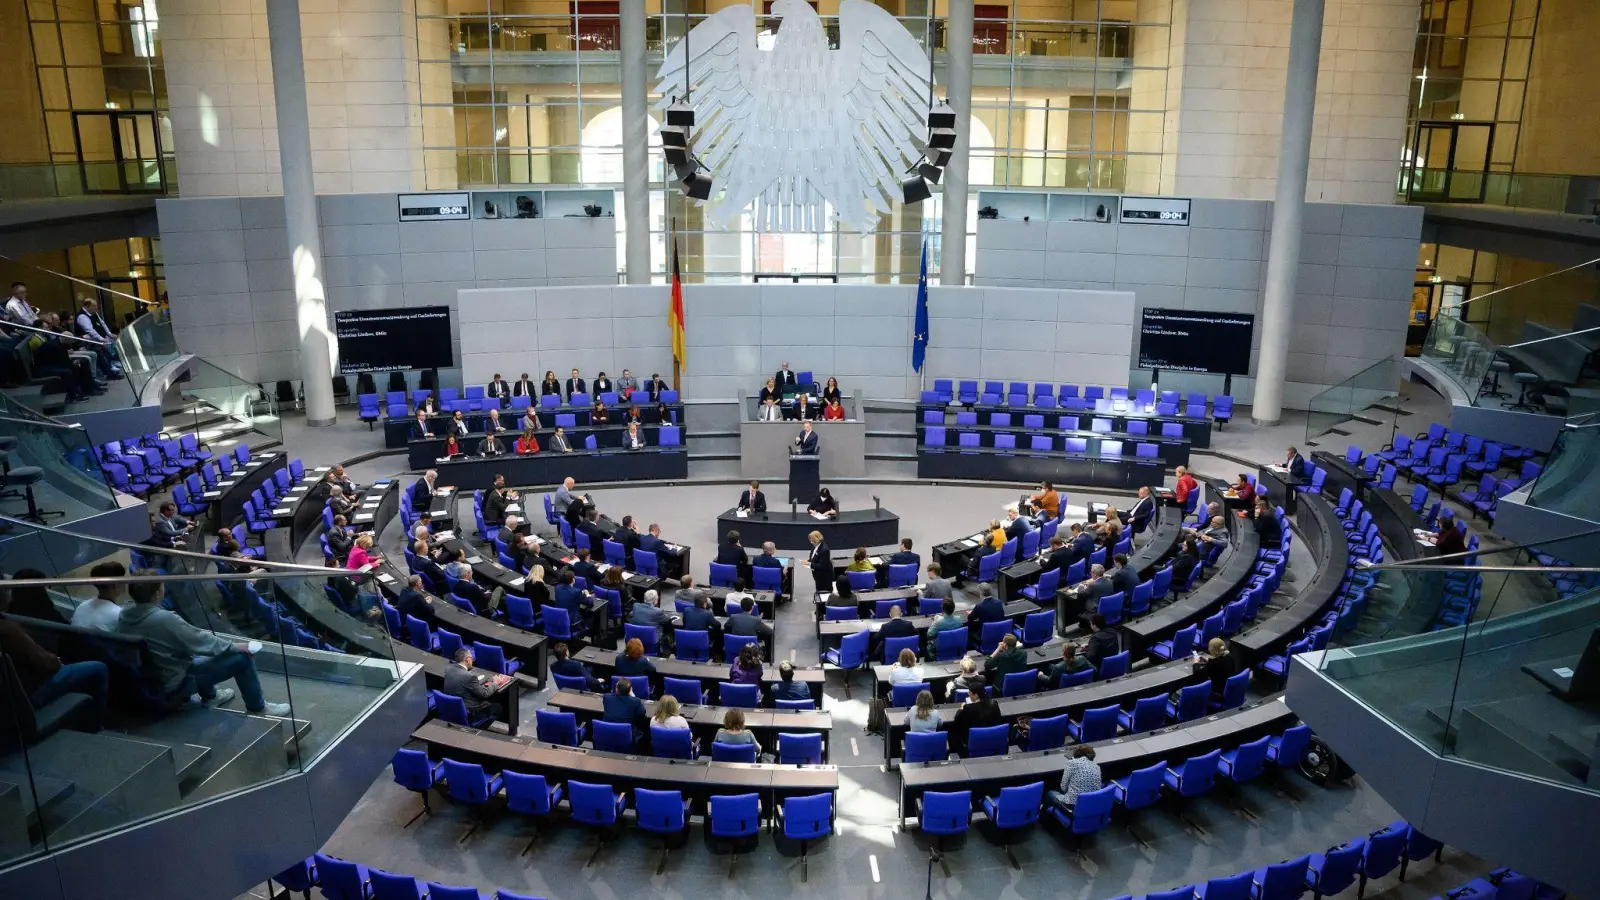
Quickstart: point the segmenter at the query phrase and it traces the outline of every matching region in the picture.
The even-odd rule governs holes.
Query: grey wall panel
[[[611,323],[614,345],[620,347],[670,347],[671,336],[665,315],[658,318],[613,318]]]
[[[560,318],[542,320],[539,330],[540,350],[609,350],[611,346],[611,329],[609,319],[589,318]],[[478,323],[477,329],[492,327],[492,323]],[[468,330],[466,334],[471,335],[474,331]]]
[[[1195,227],[1238,230],[1263,231],[1270,225],[1271,202],[1256,200],[1193,198],[1191,202],[1191,220]]]
[[[930,346],[926,354],[924,370],[932,378],[948,377],[955,381],[963,377],[975,377],[979,368],[981,351],[976,348],[963,348],[936,346]]]
[[[398,225],[399,248],[402,253],[455,251],[475,249],[474,223],[469,220],[432,222],[403,222]]]
[[[1260,263],[1252,259],[1235,260],[1198,258],[1191,257],[1188,261],[1186,285],[1190,287],[1256,290],[1260,288]]]
[[[614,218],[586,219],[567,218],[547,221],[544,233],[546,249],[587,249],[611,247],[615,253],[616,240],[616,226]]]
[[[741,314],[759,314],[765,316],[783,315],[812,318],[836,315],[837,286],[829,284],[797,285],[785,282],[761,284],[758,291],[745,290],[744,294],[746,306]],[[756,309],[747,308],[750,301],[758,304]],[[736,290],[742,286],[733,286]]]
[[[248,229],[242,233],[245,256],[246,260],[276,260],[287,266],[290,262],[290,253],[287,243],[286,232],[283,227]]]
[[[328,226],[359,225],[396,225],[398,218],[397,194],[344,194],[318,196],[319,219],[325,231]]]
[[[183,301],[198,300],[215,293],[249,293],[248,272],[244,261],[195,264],[176,263],[169,255],[164,268],[169,293],[178,304],[180,296]]]
[[[477,280],[540,278],[546,275],[546,261],[543,253],[532,253],[521,250],[481,250],[470,254]]]
[[[402,278],[406,283],[454,281],[459,282],[471,282],[475,280],[474,252],[466,251],[450,251],[446,252],[413,253],[402,255]]]
[[[1191,228],[1189,258],[1206,258],[1226,260],[1256,260],[1262,257],[1261,230],[1209,228]]]
[[[1117,253],[1117,228],[1108,223],[1088,222],[1048,222],[1047,227],[1047,249],[1052,252]],[[980,235],[984,229],[980,228]]]
[[[832,322],[834,333],[831,341],[836,345],[869,348],[875,347],[888,348],[906,342],[914,326],[914,318],[907,316],[862,316],[852,315],[836,315]]]
[[[1114,253],[1095,253],[1068,251],[1053,251],[1045,255],[1043,278],[1052,282],[1096,283],[1112,285],[1116,278],[1116,257]]]
[[[545,245],[545,222],[541,220],[471,220],[470,227],[472,232],[471,247],[480,250],[514,250],[543,249]],[[407,228],[411,228],[411,223],[406,223]]]
[[[285,214],[282,198],[275,196],[239,198],[241,218],[240,223],[244,229],[272,229],[283,230],[286,226]]]
[[[1057,349],[1056,323],[1052,321],[1035,321],[987,319],[983,327],[983,348],[1004,351],[1053,351]],[[1051,301],[1048,312],[1053,314],[1055,304]]]
[[[398,285],[405,282],[401,254],[384,254],[386,255],[324,256],[325,282],[329,287],[343,287],[359,285]]]
[[[574,248],[552,252],[542,258],[548,278],[588,278],[592,281],[616,280],[618,267],[614,246]]]
[[[179,232],[164,240],[162,246],[164,257],[189,263],[208,263],[230,261],[241,261],[246,258],[242,231],[231,230]]]
[[[254,337],[256,350],[263,353],[298,351],[299,343],[299,329],[294,321],[278,321],[276,322],[259,322],[254,324]]]
[[[472,289],[477,285],[472,280],[459,281],[427,282],[408,282],[402,286],[397,304],[391,289],[387,295],[391,305],[403,305],[407,307],[428,306],[455,306],[459,290]]]
[[[1189,255],[1189,237],[1191,229],[1164,225],[1124,225],[1116,227],[1117,237],[1117,252],[1119,256],[1164,256],[1185,257]]]
[[[351,224],[345,225],[329,224],[325,218],[321,227],[322,251],[327,256],[348,256],[393,253],[400,252],[398,224],[393,221],[383,224]]]
[[[1308,231],[1302,235],[1300,258],[1301,264],[1322,265],[1335,266],[1339,264],[1339,241],[1323,234],[1313,234]]]
[[[1202,287],[1190,286],[1185,290],[1182,308],[1193,310],[1204,310],[1237,313],[1254,313],[1258,307],[1260,296],[1258,292],[1246,289],[1235,289],[1215,287]]]
[[[251,260],[246,262],[247,284],[251,291],[284,291],[293,290],[294,280],[290,265],[282,260]]]
[[[1126,290],[1127,284],[1147,284],[1183,286],[1187,283],[1188,261],[1186,257],[1137,255],[1119,251],[1116,269],[1116,281],[1118,290]]]
[[[214,324],[224,325],[248,323],[253,321],[253,312],[250,294],[240,293],[218,294],[212,296],[207,307],[207,318]]]
[[[761,316],[761,342],[763,346],[831,346],[835,340],[833,316],[810,316],[792,313],[773,314],[769,312]]]
[[[743,368],[742,373],[749,373],[752,394],[758,391],[761,384],[787,360],[794,371],[811,371],[814,378],[824,379],[837,370],[837,349],[829,342],[806,341],[789,343],[782,341],[762,346],[759,353],[754,358],[759,361],[755,369]],[[735,354],[738,359],[747,360],[747,355]]]
[[[541,320],[596,317],[609,317],[614,292],[609,287],[578,287],[560,291],[534,291],[535,303],[535,313]]]
[[[1343,207],[1341,234],[1409,239],[1418,235],[1424,210],[1421,206],[1348,204]]]
[[[1343,222],[1345,206],[1341,204],[1327,203],[1308,203],[1305,208],[1303,218],[1303,233],[1310,235],[1336,235],[1344,233]],[[1265,231],[1270,223],[1264,219],[1261,227]],[[1268,209],[1272,208],[1271,203],[1262,205]]]
[[[1331,323],[1335,298],[1324,294],[1307,293],[1300,290],[1295,299],[1295,308],[1294,320],[1297,324],[1294,332],[1311,325],[1326,325]]]
[[[615,319],[631,318],[658,318],[665,334],[670,298],[670,287],[664,286],[632,287],[625,290],[613,288],[612,315]]]
[[[834,291],[834,315],[839,316],[866,317],[901,316],[912,317],[915,313],[915,297],[916,291],[914,286],[895,286],[837,285]]]
[[[234,198],[175,199],[157,199],[156,204],[163,240],[170,234],[198,232],[237,231],[243,228],[240,199]]]
[[[995,227],[982,230],[978,236],[977,241],[980,249],[1041,251],[1047,249],[1048,237],[1048,225],[1044,222],[996,221],[992,223]]]

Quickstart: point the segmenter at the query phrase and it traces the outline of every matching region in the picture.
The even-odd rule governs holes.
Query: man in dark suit
[[[795,439],[794,444],[799,455],[816,455],[819,450],[819,443],[810,420],[803,423],[801,432]]]
[[[506,516],[502,525],[495,535],[498,540],[509,548],[521,544],[521,539],[517,532],[518,527],[522,522],[515,514]]]
[[[581,617],[586,610],[589,594],[576,586],[573,570],[569,568],[560,573],[556,587],[553,593],[552,604],[567,611],[572,623],[576,624],[582,621]]]
[[[659,401],[661,393],[670,389],[670,388],[658,374],[652,374],[645,386],[650,401],[654,403]]]
[[[495,373],[493,378],[486,387],[487,395],[498,400],[502,408],[509,405],[511,394],[511,387],[509,383],[503,380],[499,373]]]
[[[773,627],[754,614],[754,598],[746,594],[740,602],[740,611],[729,616],[725,628],[726,634],[749,636],[755,636],[763,642],[770,640]],[[735,583],[735,591],[742,593],[746,590],[741,579]]]
[[[409,432],[410,439],[416,440],[434,437],[431,425],[425,412],[419,409]]]
[[[406,587],[401,590],[394,604],[404,622],[406,616],[412,616],[432,625],[434,621],[432,601],[426,596],[422,575],[412,574],[407,579]]]
[[[566,435],[562,426],[557,426],[550,440],[550,449],[555,452],[572,452],[572,447],[569,440]]]
[[[695,592],[693,606],[682,613],[682,624],[679,630],[703,631],[707,632],[708,636],[714,638],[721,630],[721,625],[712,612],[710,606],[709,598],[702,592]]]
[[[1005,533],[1008,540],[1014,539],[1020,541],[1021,537],[1032,530],[1032,526],[1030,520],[1013,509],[1008,511],[1008,521],[1005,529]]]
[[[485,523],[490,524],[502,522],[506,517],[506,508],[515,499],[506,487],[503,475],[497,474],[494,478],[494,482],[490,491],[485,495],[483,503],[483,512]]]
[[[1148,487],[1139,487],[1137,501],[1128,512],[1127,518],[1134,532],[1139,533],[1143,532],[1154,514],[1155,508],[1154,500]]]
[[[421,414],[428,416],[432,416],[437,415],[440,411],[437,399],[433,393],[429,393],[422,401],[417,404],[416,411]]]
[[[646,533],[638,537],[637,549],[658,554],[666,550],[666,545],[660,536],[660,528],[658,524],[650,523]]]
[[[769,540],[763,544],[761,553],[751,561],[752,567],[762,567],[783,568],[783,561],[775,555],[775,544]]]
[[[748,577],[749,561],[746,552],[740,542],[739,532],[731,529],[727,534],[725,541],[718,545],[717,555],[715,562],[721,565],[733,565],[736,569],[736,576],[742,579]]]
[[[916,627],[908,620],[903,617],[903,609],[898,604],[891,607],[889,620],[883,624],[877,633],[872,652],[874,659],[881,658],[882,648],[889,639],[907,637],[914,637],[918,635]]]
[[[913,541],[909,538],[903,538],[900,543],[900,550],[891,555],[888,562],[889,565],[914,565],[920,570],[921,566],[920,557],[917,553],[913,552]]]
[[[1089,578],[1075,587],[1075,593],[1082,598],[1082,609],[1092,612],[1100,598],[1114,592],[1110,579],[1106,578],[1103,564],[1091,565]]]
[[[1114,629],[1107,628],[1104,617],[1097,613],[1090,617],[1091,636],[1086,643],[1083,656],[1098,668],[1104,658],[1117,654],[1120,650],[1120,642]]]
[[[968,618],[971,635],[975,638],[981,630],[983,624],[987,622],[998,621],[1005,618],[1004,603],[996,596],[991,585],[985,584],[980,587],[981,600],[974,606]]]
[[[590,560],[590,550],[581,548],[576,551],[577,559],[571,566],[571,570],[575,577],[583,578],[588,585],[592,588],[599,585],[601,581],[601,575],[596,565]]]
[[[1059,569],[1064,570],[1075,561],[1074,552],[1058,534],[1051,536],[1048,555],[1041,564],[1041,571],[1046,572]]]
[[[1069,545],[1073,554],[1069,564],[1081,560],[1085,560],[1095,551],[1095,537],[1093,533],[1084,529],[1077,523],[1073,523],[1071,527],[1072,537]]]
[[[587,385],[585,380],[581,377],[578,368],[572,368],[570,376],[565,385],[566,397],[570,404],[573,393],[587,393]]]
[[[1118,553],[1113,558],[1115,567],[1110,577],[1113,592],[1124,592],[1124,599],[1131,600],[1134,590],[1138,584],[1138,574],[1128,566],[1128,556]]]
[[[631,682],[625,678],[616,678],[613,692],[606,694],[603,699],[603,721],[619,723],[627,723],[633,726],[636,741],[647,732],[649,725],[649,715],[642,701],[633,695]]]
[[[741,493],[736,510],[759,514],[767,512],[767,503],[764,493],[760,489],[759,481],[751,481],[748,489]]]
[[[557,642],[552,649],[553,658],[550,664],[550,670],[553,675],[585,679],[590,692],[598,693],[605,689],[604,683],[594,677],[584,665],[570,656],[570,649],[565,642]]]
[[[483,718],[500,719],[503,715],[503,705],[490,699],[510,681],[509,677],[501,675],[486,677],[471,671],[474,661],[472,650],[467,646],[456,650],[452,664],[446,668],[441,689],[442,693],[463,698],[470,721]]]
[[[538,387],[530,378],[529,373],[524,372],[516,383],[512,386],[512,395],[515,397],[523,397],[536,398]]]
[[[625,559],[631,564],[633,550],[640,546],[641,539],[638,533],[632,516],[624,516],[618,528],[610,539],[622,545],[624,551]]]
[[[796,375],[790,368],[786,360],[781,365],[774,377],[776,389],[781,397],[784,393],[791,393],[798,390],[798,383]]]
[[[1296,481],[1303,481],[1306,477],[1306,461],[1299,453],[1296,447],[1291,446],[1286,449],[1286,459],[1284,464],[1290,478]]]
[[[418,512],[428,510],[431,505],[434,490],[438,475],[436,470],[429,469],[424,474],[413,486],[411,490],[411,495],[413,506]]]

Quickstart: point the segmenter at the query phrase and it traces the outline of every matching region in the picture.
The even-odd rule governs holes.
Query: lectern
[[[818,495],[820,483],[820,454],[811,455],[791,454],[789,472],[789,503],[794,504],[809,505]]]

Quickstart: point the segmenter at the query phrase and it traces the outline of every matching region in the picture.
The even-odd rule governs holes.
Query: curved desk
[[[778,802],[789,796],[823,792],[836,793],[839,786],[838,770],[831,765],[783,766],[772,764],[717,763],[705,759],[690,761],[662,759],[541,743],[529,738],[509,737],[488,731],[461,727],[435,720],[424,724],[411,736],[427,745],[430,758],[448,757],[459,761],[479,763],[489,770],[544,775],[548,781],[563,783],[569,780],[604,783],[614,790],[629,790],[640,787],[677,789],[694,802],[694,811],[705,815],[708,797],[721,794],[757,792],[769,819],[774,818]],[[835,816],[839,804],[832,804]]]
[[[1063,428],[1062,418],[1067,418],[1067,430],[1075,430],[1084,418],[1100,418],[1109,420],[1113,432],[1128,433],[1127,422],[1141,420],[1147,422],[1147,431],[1159,436],[1162,424],[1171,423],[1182,426],[1182,436],[1195,448],[1208,448],[1210,444],[1212,420],[1207,416],[1162,415],[1129,409],[1117,410],[1118,401],[1102,398],[1091,403],[1082,402],[1074,408],[993,405],[975,404],[963,408],[978,413],[980,421],[988,422],[992,413],[1008,413],[1020,424],[1022,415],[1039,415],[1043,417],[1044,428],[1053,432]],[[916,415],[918,424],[923,424],[926,411],[936,411],[942,414],[952,410],[950,406],[918,403]],[[952,420],[948,427],[958,428]]]
[[[744,709],[746,728],[754,732],[766,752],[775,752],[779,735],[784,732],[822,735],[822,758],[825,763],[829,758],[831,723],[831,713],[818,711],[771,709]],[[700,741],[703,751],[708,752],[716,731],[722,727],[727,708],[705,705],[683,705],[679,713],[688,721],[691,730]],[[548,700],[549,708],[574,713],[581,724],[604,716],[604,698],[601,694],[583,692],[559,691]],[[654,714],[655,700],[644,700],[647,712]]]
[[[538,410],[542,428],[535,430],[542,444],[546,434],[554,431],[555,415],[568,414],[574,415],[575,427],[598,433],[603,429],[624,427],[622,425],[590,426],[591,407],[573,407],[564,405],[556,408],[543,408]],[[407,446],[415,420],[414,413],[403,417],[386,417],[383,422],[386,449],[399,449]],[[514,438],[521,430],[517,424],[522,416],[522,410],[505,407],[501,409],[501,423]],[[428,418],[430,430],[437,435],[444,434],[454,414],[442,412]],[[641,407],[641,426],[660,426],[654,404]],[[478,420],[487,418],[487,411],[463,413],[471,430],[478,431]],[[681,402],[668,407],[677,425],[683,426],[685,419],[685,408]],[[608,408],[615,419],[619,409],[626,410],[626,405]],[[620,438],[613,443],[620,447]]]
[[[718,516],[718,535],[723,536],[730,530],[737,530],[745,547],[759,547],[763,542],[771,541],[777,549],[810,553],[811,546],[808,537],[811,531],[819,531],[828,547],[894,546],[899,540],[899,518],[887,509],[865,510],[843,510],[833,519],[817,519],[803,511],[793,513],[770,509],[767,513],[741,517],[731,508]]]
[[[638,451],[600,451],[578,450],[568,453],[544,452],[522,456],[511,454],[488,458],[470,457],[439,461],[428,452],[419,464],[413,452],[412,468],[438,470],[438,484],[455,486],[468,490],[489,489],[496,474],[504,475],[508,485],[518,487],[559,484],[569,475],[581,482],[605,482],[635,480],[680,480],[687,477],[687,451],[680,447],[668,448],[648,447]]]
[[[1236,534],[1235,541],[1219,560],[1212,575],[1190,594],[1138,619],[1123,622],[1118,626],[1124,637],[1124,648],[1132,651],[1132,658],[1137,659],[1147,654],[1155,643],[1170,638],[1178,631],[1216,613],[1237,596],[1254,571],[1259,543],[1258,533],[1252,528]]]
[[[1013,449],[1027,449],[1031,444],[1031,438],[1036,435],[1050,437],[1053,443],[1059,438],[1078,438],[1084,441],[1089,455],[1098,456],[1103,441],[1118,441],[1123,443],[1127,455],[1133,456],[1132,446],[1142,443],[1154,444],[1158,449],[1158,459],[1168,466],[1190,465],[1190,444],[1187,438],[1150,433],[1132,433],[1116,431],[1099,431],[1074,427],[1070,421],[1063,427],[1049,431],[1012,425],[971,424],[959,425],[952,423],[931,425],[918,421],[916,439],[919,446],[924,445],[928,427],[944,428],[947,434],[973,433],[978,435],[980,447],[995,449],[997,435],[1009,435],[1013,440]]]
[[[837,647],[843,638],[865,630],[876,634],[889,619],[878,619],[874,618],[818,622],[817,627],[819,647]],[[1026,616],[1041,611],[1040,607],[1028,600],[1017,600],[1006,604],[1004,610],[1006,617],[1019,626]],[[916,628],[920,641],[925,645],[929,628],[938,617],[933,614],[902,617]]]
[[[1299,722],[1280,695],[1249,703],[1237,710],[1214,714],[1180,725],[1092,744],[1104,779],[1118,778],[1161,761],[1172,765],[1216,749],[1229,749],[1268,734],[1277,734]],[[970,790],[975,794],[994,794],[1004,787],[1045,780],[1047,788],[1060,783],[1071,745],[1055,750],[1011,753],[1003,756],[901,764],[900,815],[902,824],[920,796],[929,791]]]
[[[650,657],[657,675],[651,679],[652,687],[659,686],[662,678],[676,678],[697,680],[703,689],[708,689],[719,683],[730,681],[730,665],[726,663],[688,661],[670,658]],[[615,652],[603,650],[591,645],[575,653],[573,657],[589,667],[597,677],[609,678],[615,668]],[[819,666],[797,667],[794,671],[794,682],[806,685],[820,710],[825,683],[825,671]],[[767,686],[778,683],[777,666],[764,666],[763,683]]]
[[[917,452],[917,474],[919,478],[997,481],[1011,483],[1036,483],[1047,479],[1061,485],[1130,489],[1141,485],[1160,484],[1164,478],[1166,465],[1160,459],[1138,459],[1130,452],[1118,457],[1104,457],[1086,453],[983,447],[931,446],[919,445]]]
[[[1130,555],[1128,565],[1138,575],[1141,582],[1149,580],[1157,567],[1176,551],[1181,529],[1182,512],[1180,507],[1157,502],[1154,515],[1146,530],[1150,537]],[[997,592],[1003,601],[1020,595],[1022,589],[1037,583],[1042,573],[1042,560],[1038,557],[1032,557],[1001,569],[997,578]],[[1045,543],[1040,552],[1048,554],[1049,545]],[[1058,621],[1058,627],[1065,627],[1066,621]]]
[[[1241,656],[1241,667],[1255,666],[1267,657],[1281,652],[1332,604],[1339,591],[1348,563],[1349,544],[1341,523],[1330,504],[1320,495],[1307,493],[1301,497],[1294,517],[1296,529],[1304,543],[1317,560],[1317,571],[1300,588],[1289,604],[1233,637],[1230,642],[1232,652]]]

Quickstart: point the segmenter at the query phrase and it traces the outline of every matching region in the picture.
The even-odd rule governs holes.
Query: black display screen
[[[1143,312],[1140,331],[1138,368],[1236,375],[1248,375],[1254,323],[1253,314],[1155,308],[1146,308]]]
[[[339,351],[339,370],[343,374],[410,369],[451,368],[453,364],[450,309],[444,306],[338,311],[334,314]]]

